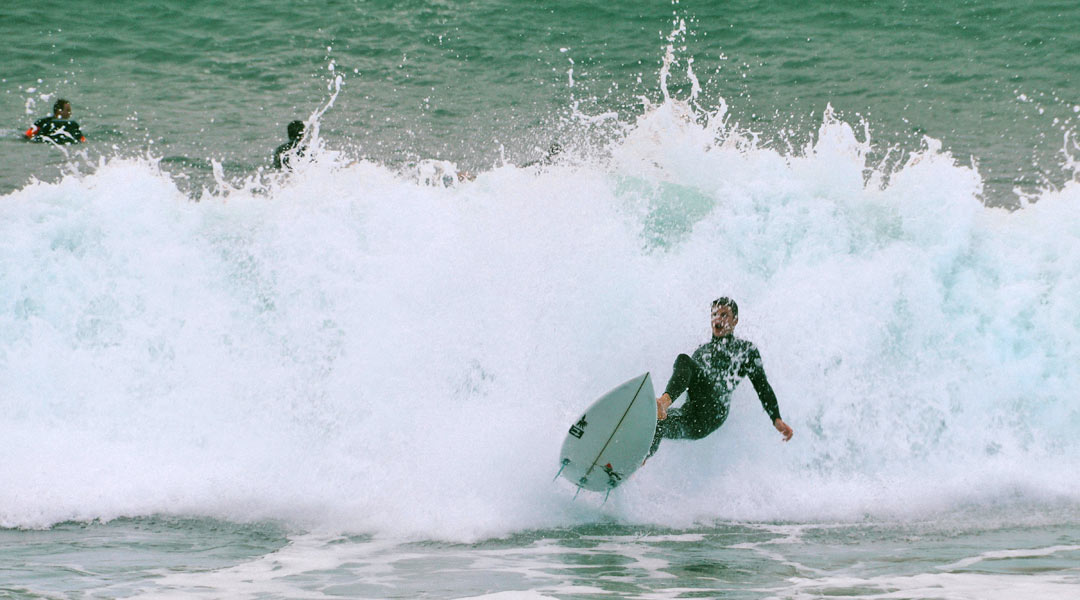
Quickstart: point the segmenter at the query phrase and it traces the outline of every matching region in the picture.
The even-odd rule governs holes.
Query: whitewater
[[[109,158],[52,182],[36,181],[0,200],[0,438],[6,441],[0,476],[0,527],[45,529],[63,523],[174,515],[244,523],[277,522],[306,531],[465,542],[596,522],[681,529],[719,522],[919,522],[941,518],[1029,524],[1080,520],[1079,429],[1080,297],[1080,189],[1075,178],[1011,211],[983,206],[978,166],[961,164],[931,138],[891,170],[870,162],[870,125],[846,123],[827,110],[813,142],[796,150],[770,147],[725,117],[670,98],[646,110],[602,151],[575,150],[544,167],[498,166],[458,183],[450,165],[433,162],[424,169],[391,168],[318,145],[294,172],[222,182],[192,201],[154,159]],[[729,423],[707,440],[666,446],[604,505],[552,480],[565,428],[588,402],[627,377],[647,370],[664,383],[675,357],[708,339],[708,302],[722,294],[738,299],[741,319],[737,334],[757,343],[794,439],[781,444],[747,384],[737,390]]]

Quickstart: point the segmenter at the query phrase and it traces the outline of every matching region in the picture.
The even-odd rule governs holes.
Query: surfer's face
[[[721,305],[713,306],[711,322],[713,335],[719,337],[730,335],[733,331],[738,321],[738,317],[734,315],[730,306]]]

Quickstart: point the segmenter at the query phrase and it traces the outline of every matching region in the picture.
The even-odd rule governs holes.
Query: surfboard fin
[[[561,463],[560,468],[556,475],[553,479],[553,481],[557,480],[558,478],[566,467],[571,462],[569,458],[564,458]]]

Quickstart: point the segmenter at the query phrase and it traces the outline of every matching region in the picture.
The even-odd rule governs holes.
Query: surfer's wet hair
[[[53,107],[53,113],[54,115],[64,110],[65,106],[69,104],[69,101],[63,98],[59,98],[54,104]]]
[[[738,317],[738,307],[736,302],[732,299],[726,296],[715,299],[712,303],[711,308],[715,309],[720,306],[725,306],[730,307],[733,317]]]
[[[299,120],[294,120],[287,125],[287,133],[290,140],[296,140],[302,137],[305,129],[304,122]]]

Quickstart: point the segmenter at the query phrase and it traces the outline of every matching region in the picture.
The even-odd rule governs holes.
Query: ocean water
[[[1066,2],[866,3],[569,2],[525,4],[487,0],[472,2],[121,3],[80,6],[46,2],[0,7],[0,27],[7,39],[0,84],[0,306],[0,598],[53,598],[1075,598],[1080,591],[1080,279],[1079,142],[1080,11]],[[782,444],[746,383],[736,391],[728,424],[701,442],[670,442],[607,500],[554,480],[564,431],[592,399],[643,370],[665,383],[674,357],[708,339],[708,302],[721,294],[740,301],[738,334],[757,343],[794,439]],[[73,148],[25,143],[19,135],[59,97],[68,98],[90,142]],[[271,170],[270,155],[294,117],[308,121],[311,148],[290,172]],[[564,150],[534,165],[554,141]]]

